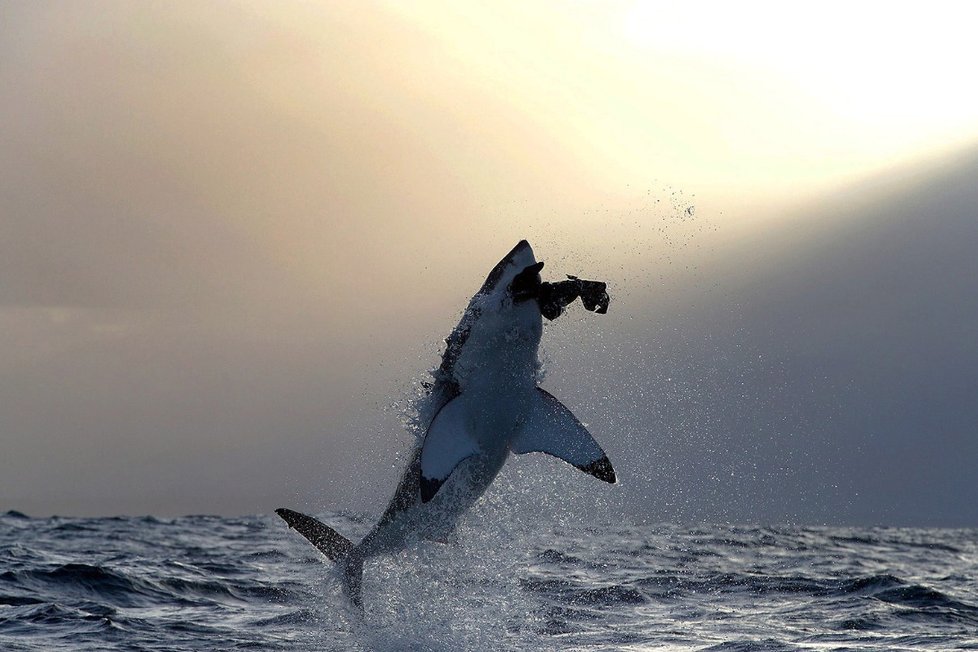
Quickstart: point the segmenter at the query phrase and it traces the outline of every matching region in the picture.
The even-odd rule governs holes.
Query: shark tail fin
[[[354,547],[352,542],[338,533],[333,529],[313,517],[285,508],[279,508],[274,511],[287,523],[290,528],[294,529],[311,543],[327,557],[333,561],[341,561],[349,556]]]
[[[342,562],[344,590],[348,598],[353,605],[362,611],[363,608],[362,587],[364,556],[355,551],[346,557]]]
[[[364,555],[353,543],[322,522],[310,516],[285,508],[281,508],[274,510],[281,518],[331,560],[339,564],[343,572],[344,591],[354,606],[363,610],[362,591],[362,580],[364,561]]]

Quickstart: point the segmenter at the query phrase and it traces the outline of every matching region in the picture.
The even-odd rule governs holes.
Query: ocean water
[[[978,649],[978,530],[706,525],[629,525],[532,518],[521,521],[488,518],[492,506],[476,509],[452,544],[422,544],[367,564],[363,617],[347,606],[329,563],[273,515],[232,518],[193,516],[178,518],[31,518],[12,511],[0,517],[0,651],[13,652],[44,650],[684,650],[933,650]],[[323,519],[354,538],[369,528],[369,518],[329,513]]]

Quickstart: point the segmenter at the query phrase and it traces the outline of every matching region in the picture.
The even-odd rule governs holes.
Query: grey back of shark
[[[542,282],[539,274],[544,264],[535,260],[530,246],[524,239],[495,266],[446,341],[446,349],[419,410],[419,420],[425,427],[424,437],[418,440],[392,499],[375,527],[356,545],[326,525],[309,516],[282,507],[275,512],[328,557],[342,566],[345,590],[353,603],[362,607],[362,568],[366,558],[400,549],[412,539],[446,540],[460,517],[488,488],[510,453],[544,452],[559,458],[605,482],[616,483],[615,471],[602,449],[575,416],[555,398],[537,385],[537,354],[543,318],[555,319],[578,297],[589,311],[606,313],[609,300],[604,283],[573,278],[553,283]]]

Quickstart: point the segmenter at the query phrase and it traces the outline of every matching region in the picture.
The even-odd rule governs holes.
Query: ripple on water
[[[978,535],[975,531],[709,526],[545,525],[494,535],[493,518],[468,522],[459,546],[424,545],[372,564],[367,576],[367,616],[361,622],[344,602],[331,569],[273,517],[223,519],[209,515],[184,518],[33,519],[16,511],[0,514],[0,650],[15,652],[106,649],[143,651],[239,649],[307,651],[362,650],[522,650],[607,649],[794,650],[818,646],[836,649],[978,649],[978,611],[973,579],[978,576]],[[327,518],[345,532],[358,533],[370,519],[332,515]]]

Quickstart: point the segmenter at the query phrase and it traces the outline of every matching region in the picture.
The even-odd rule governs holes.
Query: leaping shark
[[[485,282],[470,301],[459,323],[446,340],[446,349],[419,408],[418,420],[426,432],[417,442],[391,502],[373,529],[357,545],[314,518],[282,507],[275,512],[329,558],[342,566],[345,592],[356,606],[362,608],[362,574],[365,559],[399,550],[416,538],[444,541],[454,529],[459,518],[484,494],[511,453],[548,453],[605,482],[617,482],[610,460],[582,423],[562,403],[538,385],[539,372],[538,351],[544,317],[553,320],[579,296],[587,310],[605,314],[610,300],[604,283],[573,278],[554,283],[543,282],[539,274],[545,263],[537,262],[526,240],[520,242],[490,272]]]

